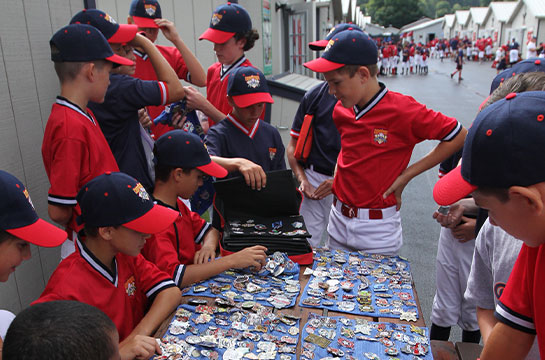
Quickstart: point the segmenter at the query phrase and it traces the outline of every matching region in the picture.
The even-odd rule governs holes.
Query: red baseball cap
[[[39,218],[35,210],[27,190],[23,184],[14,176],[4,171],[0,170],[0,196],[2,200],[0,203],[0,229],[1,229],[21,239],[39,246],[48,247],[56,247],[63,243],[67,238],[67,233],[63,230]]]
[[[103,11],[95,9],[84,9],[76,14],[71,20],[69,24],[87,24],[96,27],[105,36],[109,43],[127,43],[131,41],[135,38],[138,28],[136,25],[122,24],[118,24],[113,18]]]
[[[161,8],[159,4],[156,0],[132,0],[130,8],[129,15],[132,16],[133,20],[138,27],[143,28],[159,28],[159,26],[155,23],[155,19],[158,19],[162,18]]]
[[[240,5],[228,2],[227,4],[217,7],[212,16],[209,27],[199,38],[199,40],[205,39],[217,44],[221,44],[227,41],[237,33],[246,32],[252,30],[252,25],[250,17],[247,11]]]

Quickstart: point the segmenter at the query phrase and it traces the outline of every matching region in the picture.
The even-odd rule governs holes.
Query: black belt
[[[323,175],[329,176],[333,176],[334,174],[334,170],[330,170],[322,167],[311,164],[305,164],[303,165],[305,169],[310,169]]]

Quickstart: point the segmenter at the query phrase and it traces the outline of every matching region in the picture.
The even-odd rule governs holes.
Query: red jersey
[[[207,87],[207,100],[217,109],[226,115],[232,112],[232,108],[227,101],[227,88],[229,75],[232,71],[240,66],[253,66],[249,60],[244,55],[241,58],[231,65],[227,67],[218,62],[215,63],[208,68],[206,85]],[[210,118],[208,119],[210,127],[211,126],[215,125],[215,122]]]
[[[48,193],[48,203],[55,205],[61,205],[74,206],[72,217],[67,226],[67,230],[78,230],[82,227],[77,225],[75,219],[81,213],[77,205],[76,196],[81,187],[89,181],[107,171],[118,172],[118,166],[107,142],[93,114],[88,108],[86,113],[76,105],[65,98],[57,97],[56,102],[53,106],[46,126],[42,146],[42,157],[47,175],[51,184]]]
[[[389,45],[385,46],[382,50],[383,58],[389,58],[391,55],[391,50]]]
[[[337,163],[337,173],[334,179],[333,192],[341,202],[360,208],[381,209],[396,205],[394,192],[384,200],[382,195],[400,174],[407,168],[414,146],[421,141],[429,139],[447,141],[453,139],[462,129],[461,124],[455,119],[429,109],[409,96],[389,91],[381,84],[381,90],[361,109],[354,108],[348,109],[343,107],[340,101],[335,105],[333,119],[341,136],[341,149]]]
[[[171,276],[175,283],[180,287],[185,269],[185,265],[193,264],[195,253],[198,251],[206,233],[211,229],[211,225],[201,218],[197,213],[190,211],[180,198],[178,198],[176,211],[179,211],[179,215],[173,224],[163,231],[148,238],[142,251],[142,255],[151,262],[157,265],[157,267]],[[167,207],[171,207],[159,201],[155,201],[159,204]]]
[[[153,298],[163,290],[175,286],[169,275],[161,271],[141,255],[134,257],[118,253],[114,259],[114,269],[113,273],[88,250],[83,243],[76,240],[76,251],[60,263],[52,275],[43,293],[33,304],[57,300],[76,300],[94,306],[103,311],[115,324],[119,333],[120,342],[126,338],[138,324],[144,316],[149,300]]]
[[[156,47],[174,70],[178,76],[178,78],[190,82],[190,73],[178,49],[174,47],[156,45]],[[133,50],[136,58],[136,68],[133,76],[142,80],[158,80],[156,73],[150,60],[149,59],[148,55],[137,50]],[[163,134],[174,129],[166,124],[151,125],[151,130],[157,139]],[[152,120],[161,114],[165,106],[161,105],[162,106],[150,106],[146,107],[148,111],[149,115]]]
[[[537,332],[537,339],[539,346],[539,351],[542,357],[545,353],[545,292],[543,286],[545,279],[545,249],[544,245],[536,247],[530,247],[524,244],[520,250],[517,260],[501,296],[495,314],[499,321],[513,328],[523,332],[535,335]]]

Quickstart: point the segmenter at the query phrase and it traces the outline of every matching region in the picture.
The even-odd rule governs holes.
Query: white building
[[[545,0],[519,0],[508,22],[505,32],[504,43],[511,42],[513,38],[521,45],[520,54],[523,58],[526,54],[526,46],[528,41],[532,36],[536,36],[538,44],[545,41]]]
[[[454,37],[454,26],[456,15],[454,14],[446,14],[445,16],[444,14],[443,31],[443,37],[447,39]]]
[[[438,39],[443,38],[443,30],[445,19],[444,17],[426,21],[422,23],[406,28],[402,32],[402,34],[410,34],[412,31],[412,40],[416,42],[420,42],[424,44],[434,39]]]
[[[469,16],[469,10],[459,10],[455,12],[455,18],[453,26],[453,31],[454,29],[452,36],[458,36],[461,38],[468,36],[469,38],[469,32],[467,28],[467,23]]]
[[[482,25],[482,33],[484,37],[491,36],[495,47],[506,43],[504,38],[506,25],[516,7],[517,2],[504,2],[496,1],[489,4],[488,10]]]
[[[469,33],[468,37],[471,41],[475,41],[479,38],[484,36],[481,33],[483,28],[482,27],[485,17],[488,11],[488,7],[470,7],[469,14],[467,22],[467,29]]]

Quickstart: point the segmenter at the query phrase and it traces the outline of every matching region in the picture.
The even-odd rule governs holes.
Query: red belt
[[[360,209],[356,207],[346,204],[342,202],[335,197],[333,201],[333,205],[336,206],[338,201],[341,205],[341,213],[346,217],[351,218],[358,217],[358,212]],[[366,209],[369,213],[369,219],[373,220],[382,219],[383,219],[383,213],[381,209]]]

